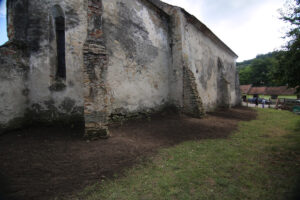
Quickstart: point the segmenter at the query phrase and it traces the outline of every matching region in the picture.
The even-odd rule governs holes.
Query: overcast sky
[[[285,34],[286,27],[282,21],[278,19],[279,16],[278,9],[283,7],[285,0],[164,0],[162,1],[185,8],[188,12],[194,15],[205,24],[223,41],[236,53],[239,55],[238,61],[254,58],[258,54],[266,53],[280,48],[284,44],[284,40],[280,38]],[[6,24],[6,15],[5,0],[0,0],[0,45],[7,41]]]
[[[286,26],[279,18],[278,8],[279,9],[283,7],[285,0],[162,0],[165,2],[182,7],[195,16],[206,25],[239,56],[238,61],[254,58],[258,54],[266,53],[280,48],[284,44],[284,40],[281,37],[285,35]]]
[[[6,22],[6,0],[0,0],[0,45],[1,45],[7,41],[9,39],[7,39]]]

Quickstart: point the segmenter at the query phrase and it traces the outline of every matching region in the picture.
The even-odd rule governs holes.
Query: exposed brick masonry
[[[104,44],[103,40],[102,27],[102,0],[88,0],[88,34],[86,42],[84,46],[84,87],[86,93],[84,97],[84,107],[85,129],[85,137],[89,139],[103,138],[107,138],[109,134],[107,129],[108,117],[107,111],[109,100],[108,102],[107,93],[108,93],[105,80],[105,75],[107,71],[107,64],[108,58]]]

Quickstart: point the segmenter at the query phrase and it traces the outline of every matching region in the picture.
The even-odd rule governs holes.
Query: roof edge
[[[218,37],[203,23],[193,15],[187,12],[185,9],[181,8],[180,8],[183,13],[184,13],[187,18],[188,22],[195,26],[196,28],[202,32],[207,36],[220,47],[222,48],[230,54],[236,58],[238,58],[238,55],[230,48]]]
[[[184,14],[188,20],[188,22],[195,26],[196,28],[202,32],[208,37],[216,44],[230,54],[236,58],[238,58],[238,55],[230,48],[218,37],[203,23],[193,15],[189,13],[183,8],[171,5],[161,1],[162,0],[146,0],[149,2],[160,9],[165,13],[169,15],[169,16],[172,15],[165,10],[169,8],[175,8],[173,9],[179,8]]]

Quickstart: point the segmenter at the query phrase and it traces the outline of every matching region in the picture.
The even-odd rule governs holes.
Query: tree
[[[276,73],[275,73],[282,81],[287,83],[289,87],[295,87],[300,86],[300,0],[292,0],[287,3],[286,9],[281,11],[281,19],[290,25],[290,29],[285,36],[290,39],[286,46],[286,51],[278,55],[279,62],[279,66]],[[300,90],[300,88],[297,89]]]
[[[251,66],[245,66],[247,67],[240,68],[239,72],[240,84],[243,85],[252,84],[251,80],[252,74],[252,70]]]
[[[267,54],[259,55],[255,58],[254,59],[245,61],[237,64],[239,70],[240,82],[241,85],[252,84],[255,86],[277,86],[286,85],[282,81],[277,79],[275,76],[279,67],[279,62],[277,58],[280,53],[281,55],[281,52],[272,52]]]

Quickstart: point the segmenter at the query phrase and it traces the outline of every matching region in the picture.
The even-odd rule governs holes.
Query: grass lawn
[[[293,99],[297,99],[297,96],[295,95],[291,96],[278,96],[278,98]],[[271,99],[271,96],[269,95],[259,95],[259,98]],[[247,99],[252,98],[253,98],[253,95],[247,95]]]
[[[87,188],[78,194],[80,195],[74,199],[95,200],[103,199],[136,200],[146,199],[153,200],[178,199],[182,200],[197,199],[218,199],[222,200],[226,199],[230,200],[235,199],[268,199],[272,200],[281,199],[300,199],[299,193],[300,185],[300,117],[289,112],[269,109],[258,109],[258,119],[250,122],[240,122],[239,126],[239,130],[234,133],[227,139],[215,139],[186,142],[174,147],[166,149],[162,149],[157,155],[148,161],[126,172],[125,176],[117,177],[113,180],[108,180]]]

